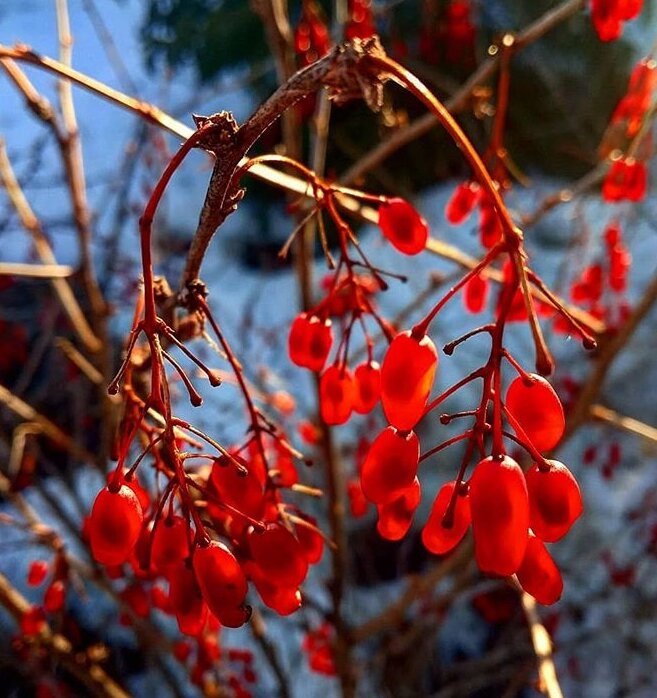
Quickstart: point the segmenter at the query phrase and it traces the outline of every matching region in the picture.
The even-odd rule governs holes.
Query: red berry
[[[535,463],[527,473],[526,478],[530,508],[530,526],[537,537],[546,542],[556,542],[564,536],[583,511],[582,499],[578,483],[568,468],[557,460],[549,460],[550,470],[541,470]]]
[[[45,613],[41,607],[37,606],[31,606],[22,616],[20,620],[20,630],[23,635],[28,636],[34,636],[39,634],[45,629],[46,625]]]
[[[52,613],[56,613],[62,610],[65,600],[66,590],[64,582],[61,580],[54,580],[48,587],[44,596],[44,607],[47,612]]]
[[[397,498],[412,484],[417,472],[420,453],[420,446],[418,437],[413,431],[402,433],[390,425],[380,433],[372,444],[362,467],[361,476],[361,484],[363,493],[368,500],[377,504],[385,504]]]
[[[321,375],[319,391],[320,409],[322,419],[326,424],[335,425],[344,424],[349,418],[352,412],[354,389],[353,379],[349,370],[345,367],[340,367],[334,364],[328,367]]]
[[[158,521],[153,532],[151,552],[151,563],[159,572],[166,575],[169,570],[179,566],[189,555],[189,527],[187,521],[179,516],[165,516]]]
[[[197,547],[192,558],[194,570],[200,590],[211,612],[223,622],[222,617],[227,611],[238,607],[244,602],[248,589],[246,577],[238,561],[229,549],[222,543],[212,541],[209,545]]]
[[[408,255],[416,255],[424,250],[428,239],[429,231],[427,223],[411,204],[400,198],[392,198],[387,200],[379,208],[378,224],[384,236],[393,246],[401,252]]]
[[[380,399],[381,389],[381,370],[377,361],[370,361],[361,364],[355,369],[354,378],[353,409],[360,414],[367,414],[372,410]]]
[[[503,232],[499,217],[492,203],[488,197],[482,197],[480,204],[479,235],[482,246],[489,250],[502,240]]]
[[[265,480],[264,472],[258,468],[256,463],[250,463],[239,456],[233,456],[233,461],[224,455],[213,462],[210,479],[218,495],[220,501],[253,518],[259,518],[262,514],[265,506],[264,487]],[[241,465],[242,469],[237,467],[236,462]]]
[[[443,555],[451,551],[461,540],[470,526],[471,520],[470,504],[469,495],[457,494],[453,518],[449,526],[444,526],[444,516],[454,491],[455,481],[450,481],[441,487],[434,501],[432,509],[426,524],[422,531],[422,541],[427,550],[436,555]]]
[[[48,574],[49,568],[48,562],[41,560],[35,560],[30,565],[28,572],[27,581],[28,585],[33,587],[40,586],[43,582]]]
[[[205,602],[194,571],[185,564],[181,564],[170,576],[169,598],[172,609],[176,616],[179,628],[182,633],[191,636],[197,636],[202,630],[205,625],[208,614],[208,608]]]
[[[330,320],[321,321],[318,317],[302,313],[293,320],[288,341],[288,348],[290,359],[297,365],[315,371],[320,371],[324,365],[330,351],[333,339]]]
[[[385,355],[381,372],[381,398],[384,412],[388,420],[393,426],[402,431],[407,431],[413,428],[423,415],[432,387],[438,360],[437,351],[433,341],[426,335],[416,339],[409,330],[398,334],[391,343]]]
[[[461,224],[469,217],[479,198],[481,191],[479,185],[475,182],[467,181],[459,184],[452,195],[446,207],[446,217],[449,222],[454,225]]]
[[[281,524],[273,523],[267,525],[264,531],[260,532],[251,529],[248,536],[249,547],[254,561],[268,582],[278,586],[292,587],[297,588],[305,579],[308,569],[308,562],[303,548],[295,536]]]
[[[472,277],[465,285],[463,298],[465,307],[467,311],[474,314],[482,312],[486,306],[489,285],[487,279],[479,274]]]
[[[479,462],[476,466],[470,481],[470,499],[476,561],[482,571],[488,574],[503,576],[509,576],[517,571],[523,559],[528,536],[529,520],[529,506],[527,488],[522,470],[514,460],[507,456],[497,459],[491,456]]]
[[[118,565],[128,560],[139,537],[143,520],[143,515],[141,506],[134,492],[126,485],[122,485],[116,493],[104,488],[100,491],[95,500],[89,520],[89,532],[90,544],[93,557],[99,562],[106,565]]]
[[[518,580],[525,591],[536,599],[540,604],[551,605],[560,599],[563,589],[563,581],[559,570],[543,542],[531,534],[527,542],[525,555],[521,565],[517,572]]]
[[[309,564],[315,564],[319,562],[323,554],[324,546],[324,540],[321,534],[316,530],[308,526],[297,524],[295,528],[297,537],[303,549]],[[316,525],[316,521],[307,515],[305,518],[309,519],[309,523]]]
[[[391,502],[377,506],[378,512],[377,530],[383,538],[393,541],[399,540],[405,536],[411,526],[414,513],[420,503],[421,491],[419,480],[415,478],[410,486]]]
[[[150,611],[150,600],[149,596],[144,588],[141,584],[131,584],[123,590],[120,595],[121,599],[129,606],[137,617],[144,618],[148,618]]]
[[[509,386],[506,396],[506,407],[536,449],[542,452],[550,449],[557,445],[563,435],[565,424],[563,408],[558,396],[548,381],[544,378],[535,374],[530,374],[533,382],[527,382],[524,377],[517,377]]]
[[[349,499],[350,511],[351,515],[355,518],[361,518],[367,513],[368,505],[368,501],[365,497],[359,480],[350,480],[347,484],[347,495]]]

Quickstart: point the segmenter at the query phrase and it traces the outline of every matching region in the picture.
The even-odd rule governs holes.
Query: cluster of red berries
[[[348,0],[348,19],[345,25],[345,39],[363,38],[367,38],[376,33],[376,29],[371,4],[371,0]]]
[[[644,58],[633,69],[626,94],[622,98],[612,114],[611,124],[624,126],[625,136],[632,139],[637,134],[650,107],[657,87],[657,62],[652,58]]]
[[[623,157],[617,160],[613,161],[603,181],[602,188],[602,198],[609,203],[616,203],[624,201],[639,202],[644,199],[647,189],[647,168],[645,163],[631,157]]]
[[[69,567],[66,557],[62,554],[57,554],[51,564],[44,560],[36,560],[31,563],[28,570],[27,579],[28,587],[41,587],[49,576],[49,582],[45,589],[41,603],[33,605],[23,616],[20,623],[21,633],[26,636],[38,635],[46,624],[47,616],[59,614],[63,609],[65,604]]]
[[[191,526],[188,517],[175,513],[173,497],[165,514],[166,494],[155,508],[146,499],[141,501],[131,486],[135,479],[113,477],[96,498],[86,529],[94,558],[120,575],[122,565],[130,562],[133,573],[143,582],[164,578],[170,584],[167,604],[157,603],[158,608],[166,607],[177,619],[182,633],[195,636],[202,632],[212,615],[224,626],[238,627],[248,620],[250,611],[245,602],[250,578],[266,605],[285,615],[297,610],[302,602],[298,586],[305,580],[309,565],[318,562],[323,552],[323,540],[310,517],[301,514],[281,520],[279,486],[292,486],[298,480],[294,464],[279,440],[272,440],[277,454],[275,458],[268,454],[272,472],[267,474],[264,457],[255,441],[232,454],[215,459],[207,477],[198,479],[196,485],[204,500],[205,510],[214,531],[232,545],[202,537]],[[133,591],[128,593],[128,602],[142,596]]]
[[[309,666],[313,672],[327,676],[336,676],[336,670],[332,647],[334,631],[332,627],[329,623],[325,622],[316,628],[307,632],[303,638],[302,649],[306,652]]]
[[[627,279],[632,260],[631,255],[623,241],[622,230],[619,223],[614,221],[609,224],[604,232],[605,250],[603,259],[585,267],[571,286],[570,293],[572,301],[584,306],[591,315],[604,321],[609,328],[619,327],[627,318],[630,308],[624,296],[627,286]]]
[[[591,13],[592,23],[601,41],[612,41],[617,40],[621,36],[623,29],[623,22],[635,19],[640,14],[643,4],[643,0],[591,0]]]
[[[335,273],[327,277],[323,285],[327,295],[312,309],[297,316],[292,323],[288,340],[288,352],[292,362],[311,371],[320,372],[320,410],[323,421],[331,425],[344,424],[353,413],[367,414],[377,405],[380,395],[380,366],[372,357],[372,343],[363,320],[364,316],[371,315],[388,335],[390,330],[385,320],[378,315],[372,296],[378,291],[386,287],[379,272],[369,265],[371,275],[356,273],[346,251],[346,241],[343,241],[340,264]],[[427,223],[411,204],[400,198],[383,199],[379,207],[379,226],[383,235],[399,251],[408,255],[416,255],[425,248],[429,233]],[[368,347],[368,357],[352,371],[347,366],[350,337],[356,321],[361,324]],[[341,337],[333,363],[324,368],[334,343],[332,318],[341,320]],[[342,273],[341,266],[346,266],[346,273]]]
[[[484,573],[503,576],[516,574],[523,588],[543,603],[552,603],[560,597],[562,589],[561,577],[544,544],[562,538],[583,510],[577,482],[568,469],[557,461],[547,460],[540,454],[556,446],[562,435],[565,423],[562,405],[550,384],[537,374],[523,374],[511,382],[502,407],[517,437],[535,457],[535,463],[526,476],[514,459],[504,455],[486,457],[479,462],[468,483],[459,478],[444,485],[436,496],[431,513],[422,533],[423,544],[434,554],[444,554],[455,548],[472,524],[477,564]],[[389,424],[373,442],[361,471],[361,486],[365,497],[378,506],[378,529],[383,537],[396,541],[407,533],[420,500],[420,487],[417,475],[420,458],[420,442],[413,428],[434,405],[428,404],[438,360],[436,347],[428,336],[407,331],[396,335],[386,354],[382,366],[382,405]]]
[[[294,44],[296,53],[302,66],[310,65],[329,51],[331,47],[331,37],[321,7],[313,0],[304,0],[299,20],[294,33]]]
[[[470,0],[449,0],[440,17],[426,17],[420,30],[419,45],[419,55],[422,60],[430,65],[438,65],[443,58],[447,63],[455,65],[468,65],[473,62],[475,55],[475,45],[476,31],[472,18],[472,6]]]

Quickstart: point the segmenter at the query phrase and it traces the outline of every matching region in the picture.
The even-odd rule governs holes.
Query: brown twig
[[[0,265],[0,275],[16,276],[20,276],[32,278],[44,278],[49,279],[62,278],[67,278],[73,275],[74,271],[71,266],[55,264],[38,264],[16,263],[2,262]]]
[[[618,428],[637,435],[647,440],[657,443],[657,427],[651,426],[633,418],[620,414],[600,404],[593,404],[590,408],[590,416],[595,420],[603,422]]]
[[[129,694],[110,678],[100,666],[90,658],[89,653],[75,651],[70,641],[63,635],[52,630],[46,622],[40,633],[31,640],[35,645],[44,649],[49,653],[54,661],[58,663],[88,689],[91,695],[107,698],[129,698]],[[0,602],[11,614],[18,623],[31,607],[28,601],[15,589],[4,575],[0,574]]]
[[[0,138],[0,177],[9,198],[16,211],[23,226],[31,236],[37,253],[45,265],[57,265],[56,259],[40,223],[30,206],[16,178],[7,154],[5,143]],[[100,341],[96,336],[89,325],[67,281],[63,278],[55,277],[51,281],[57,295],[73,327],[83,344],[91,351],[98,351],[101,346]]]
[[[657,302],[657,274],[648,285],[644,292],[642,297],[626,321],[603,345],[598,352],[594,367],[586,382],[580,391],[575,402],[568,415],[565,434],[562,443],[567,439],[589,418],[591,406],[596,399],[601,389],[608,371],[616,357],[626,345],[642,321],[649,313]]]
[[[523,591],[521,597],[521,603],[527,620],[538,665],[539,679],[539,690],[549,698],[564,698],[560,687],[552,655],[552,645],[550,636],[541,622],[537,612],[535,599]]]
[[[340,182],[346,184],[352,183],[374,168],[402,147],[422,136],[437,126],[439,122],[434,115],[428,113],[402,129],[378,145],[349,168],[340,178]],[[513,50],[517,51],[533,43],[584,7],[586,0],[567,0],[560,5],[548,11],[534,22],[516,35]],[[481,64],[478,68],[455,94],[446,101],[446,108],[454,114],[467,108],[473,92],[479,85],[492,77],[500,64],[500,51]]]
[[[97,458],[85,449],[77,444],[74,440],[48,419],[39,413],[31,406],[16,396],[4,386],[0,385],[0,402],[7,406],[10,410],[26,421],[33,423],[38,426],[41,432],[46,436],[67,450],[75,457],[87,463],[97,463]]]

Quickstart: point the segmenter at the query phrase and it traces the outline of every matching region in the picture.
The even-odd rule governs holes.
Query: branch
[[[645,290],[641,299],[625,323],[604,344],[598,352],[594,368],[587,381],[580,391],[574,405],[569,413],[563,443],[588,419],[592,404],[596,399],[601,389],[608,371],[616,357],[626,345],[642,321],[653,308],[657,300],[657,274]]]
[[[63,75],[82,87],[113,103],[136,113],[148,121],[184,139],[190,138],[194,131],[156,107],[120,92],[86,75],[73,70],[50,58],[37,54],[28,47],[22,45],[12,48],[0,44],[0,64],[3,56],[27,62],[57,75]],[[272,167],[262,164],[255,164],[247,171],[257,178],[291,193],[312,198],[311,188],[306,181],[279,171]],[[473,268],[479,261],[463,252],[458,248],[431,237],[427,243],[427,251],[452,261],[465,268]],[[335,196],[342,209],[363,220],[373,223],[378,222],[378,213],[370,207],[360,205],[356,200],[344,195]],[[595,317],[576,307],[561,301],[568,312],[594,333],[600,334],[605,331],[605,325]],[[484,275],[497,282],[502,281],[502,274],[493,269],[488,269]],[[581,4],[581,0],[570,0],[563,8]],[[542,294],[535,289],[530,290],[535,297],[542,298]],[[520,35],[516,41],[516,48],[524,36]],[[243,159],[238,166],[246,165],[247,159]],[[431,115],[432,123],[435,118]],[[558,8],[554,12],[560,12]]]
[[[599,404],[593,404],[590,408],[590,414],[593,419],[605,422],[616,427],[640,436],[657,444],[657,428],[646,424],[633,418],[619,414],[612,410]]]
[[[88,653],[75,651],[70,641],[63,635],[52,631],[49,625],[45,624],[43,630],[34,639],[34,643],[46,650],[55,662],[59,662],[68,672],[85,685],[92,695],[107,698],[130,698],[128,694],[106,674],[104,670],[96,663],[90,659]],[[31,607],[28,601],[14,588],[6,577],[0,573],[0,604],[8,610],[18,623]]]
[[[16,396],[4,386],[0,384],[0,403],[4,403],[10,410],[26,421],[31,422],[38,426],[42,433],[67,450],[74,456],[85,462],[94,464],[97,463],[97,458],[85,449],[77,444],[73,439],[47,418],[40,414],[31,406]]]
[[[0,177],[9,198],[16,211],[23,226],[31,236],[36,251],[42,261],[47,265],[57,265],[56,259],[40,223],[30,206],[16,178],[7,155],[5,143],[0,138]],[[101,347],[100,341],[95,335],[88,323],[67,281],[62,278],[54,277],[51,281],[55,291],[73,327],[83,344],[91,351],[98,351]]]
[[[539,681],[539,690],[549,698],[563,698],[552,656],[552,643],[548,633],[540,621],[536,608],[536,601],[529,594],[521,592],[521,602],[527,620],[538,665]]]
[[[439,125],[437,118],[428,112],[406,127],[398,130],[389,138],[375,147],[347,170],[339,180],[344,184],[351,184],[402,147],[420,137]],[[584,7],[586,0],[567,0],[559,6],[548,11],[516,36],[514,44],[514,52],[530,45]],[[463,85],[445,104],[450,113],[456,113],[465,109],[475,88],[492,77],[500,64],[501,52],[499,52],[485,60]]]

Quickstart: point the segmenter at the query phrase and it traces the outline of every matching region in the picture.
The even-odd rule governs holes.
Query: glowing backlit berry
[[[297,588],[305,579],[308,569],[308,562],[304,549],[296,538],[287,528],[277,523],[267,524],[263,532],[251,530],[248,537],[249,547],[254,561],[266,579],[274,585]]]
[[[435,499],[427,522],[422,531],[422,541],[427,550],[436,555],[444,555],[457,546],[469,528],[471,521],[470,500],[468,495],[457,494],[453,516],[448,526],[444,525],[446,511],[454,491],[455,481],[450,481],[442,486]]]
[[[420,253],[425,249],[429,234],[429,229],[425,220],[410,203],[400,198],[392,198],[387,200],[379,208],[378,224],[384,236],[394,247],[404,254],[413,255]]]
[[[211,612],[221,620],[222,613],[239,606],[244,602],[248,589],[246,577],[238,561],[229,549],[221,543],[212,541],[208,546],[197,546],[193,556],[193,567],[200,590]]]
[[[128,560],[139,537],[143,520],[143,513],[136,495],[127,485],[121,485],[117,492],[112,492],[107,488],[103,488],[96,497],[89,520],[88,527],[92,556],[99,562],[106,565],[118,565]]]
[[[402,433],[390,425],[380,433],[372,444],[363,464],[361,472],[361,484],[363,493],[368,500],[377,504],[385,504],[399,497],[404,490],[411,486],[416,475],[419,461],[420,449],[419,439],[413,431]]]
[[[522,563],[517,572],[518,579],[523,589],[540,603],[546,605],[551,605],[560,599],[563,589],[563,581],[559,570],[543,542],[534,536],[530,534]]]
[[[549,460],[550,470],[542,470],[535,464],[531,467],[526,476],[530,508],[530,526],[538,538],[546,542],[556,542],[564,536],[583,511],[582,499],[578,483],[568,468],[557,460]]]
[[[334,364],[328,367],[321,375],[319,388],[320,414],[325,424],[334,425],[344,424],[349,418],[353,408],[354,386],[353,378],[349,369]]]
[[[370,361],[361,364],[355,369],[354,376],[353,409],[360,414],[367,414],[372,410],[380,399],[381,389],[381,369],[378,362]]]
[[[421,490],[419,481],[416,477],[410,486],[404,490],[400,495],[390,502],[377,506],[378,512],[377,530],[382,537],[388,540],[397,541],[404,537],[410,528],[415,511],[419,504],[421,496]]]
[[[435,345],[428,335],[416,339],[410,330],[398,334],[391,343],[385,355],[381,371],[381,398],[384,412],[390,424],[402,431],[412,430],[423,415],[432,388],[438,361],[438,357]]]
[[[330,351],[333,339],[330,320],[321,320],[315,316],[302,313],[296,317],[291,326],[288,341],[288,348],[290,359],[297,365],[315,371],[321,371]]]
[[[510,385],[507,392],[505,403],[509,412],[517,422],[536,449],[542,452],[550,449],[557,445],[563,434],[565,426],[563,407],[555,391],[546,379],[536,374],[530,374],[531,382],[526,381],[524,377],[517,377]]]
[[[525,477],[519,465],[510,456],[504,456],[498,459],[491,456],[479,462],[475,468],[469,483],[470,487],[470,499],[476,561],[482,571],[490,575],[508,576],[516,572],[522,563],[528,538],[529,518],[529,504]]]

